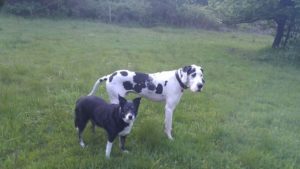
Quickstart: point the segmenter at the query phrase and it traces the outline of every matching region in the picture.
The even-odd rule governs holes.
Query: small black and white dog
[[[77,100],[75,110],[75,126],[78,132],[79,140],[81,147],[85,147],[82,137],[82,133],[89,119],[92,123],[94,129],[95,125],[96,125],[105,129],[107,133],[108,139],[106,147],[106,157],[109,158],[110,156],[112,146],[114,139],[118,136],[120,136],[120,147],[123,152],[129,152],[125,148],[125,141],[126,137],[130,132],[132,128],[135,118],[136,118],[141,98],[140,97],[136,98],[131,102],[129,102],[123,97],[119,96],[119,104],[109,104],[99,97],[93,96],[85,96]]]

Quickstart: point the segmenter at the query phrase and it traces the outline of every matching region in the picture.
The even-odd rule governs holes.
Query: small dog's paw
[[[80,142],[80,146],[83,148],[87,147],[86,146],[83,142]]]

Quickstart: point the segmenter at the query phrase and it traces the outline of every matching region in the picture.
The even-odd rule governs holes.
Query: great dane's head
[[[180,74],[180,78],[183,84],[184,84],[193,92],[201,92],[205,83],[204,77],[203,74],[203,69],[201,66],[193,65],[186,66],[180,69],[179,68]]]

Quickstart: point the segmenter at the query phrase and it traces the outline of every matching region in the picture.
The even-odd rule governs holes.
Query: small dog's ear
[[[122,108],[127,102],[127,100],[121,96],[119,95],[118,97],[119,101],[119,104]]]
[[[136,114],[138,112],[139,104],[140,106],[141,97],[138,97],[133,100],[133,105],[134,103]]]
[[[134,99],[133,102],[135,106],[138,106],[140,103],[141,97],[138,97]]]

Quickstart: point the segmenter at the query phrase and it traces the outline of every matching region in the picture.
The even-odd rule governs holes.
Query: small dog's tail
[[[110,76],[111,75],[108,75],[104,76],[98,79],[95,83],[92,90],[91,91],[88,95],[88,96],[95,95],[96,92],[99,87],[99,86],[102,82],[107,81]]]

